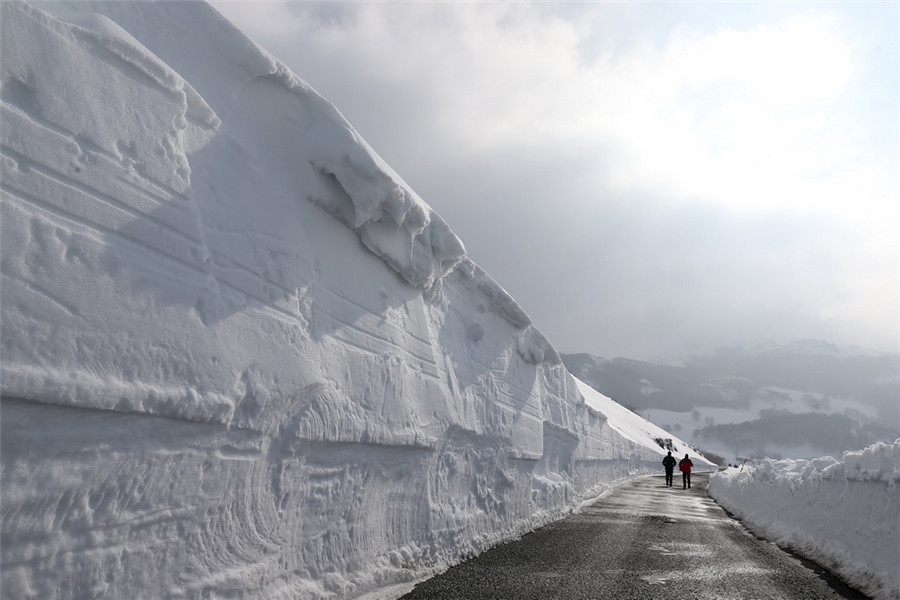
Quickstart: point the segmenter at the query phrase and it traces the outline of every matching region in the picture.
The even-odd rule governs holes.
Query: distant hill
[[[564,363],[572,373],[605,395],[610,396],[661,427],[678,434],[700,448],[733,457],[764,454],[775,457],[807,458],[824,454],[840,455],[844,450],[856,450],[877,441],[889,442],[900,437],[900,355],[845,348],[817,340],[803,340],[781,345],[766,340],[740,346],[721,347],[709,354],[688,357],[681,365],[661,364],[624,358],[605,359],[587,354],[560,354]]]

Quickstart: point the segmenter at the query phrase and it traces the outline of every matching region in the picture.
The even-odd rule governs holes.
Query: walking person
[[[672,487],[673,483],[673,471],[676,464],[676,459],[672,455],[670,450],[665,458],[664,456],[662,463],[665,469],[666,487]]]
[[[683,477],[683,489],[689,489],[691,486],[691,470],[693,466],[692,462],[689,458],[688,454],[685,454],[684,458],[679,461],[678,465]]]

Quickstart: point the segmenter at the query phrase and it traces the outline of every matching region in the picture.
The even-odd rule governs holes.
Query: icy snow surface
[[[710,477],[709,493],[719,504],[742,519],[757,533],[814,560],[839,574],[851,584],[878,599],[900,599],[900,438],[892,444],[878,443],[858,452],[845,452],[841,462],[829,457],[811,460],[764,460],[756,467],[733,468]]]
[[[508,294],[465,255],[464,246],[445,223],[371,150],[333,106],[204,3],[144,2],[24,4],[4,0],[2,9],[2,266],[2,596],[6,598],[173,597],[308,598],[362,596],[422,577],[565,514],[581,502],[638,473],[657,472],[663,451],[653,440],[668,435],[574,380],[549,342]]]

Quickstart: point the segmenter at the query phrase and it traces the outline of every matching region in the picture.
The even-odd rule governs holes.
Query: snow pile
[[[831,569],[856,587],[878,599],[900,599],[900,438],[892,444],[878,443],[858,452],[845,452],[841,462],[829,457],[810,460],[764,460],[757,466],[728,470],[711,476],[708,492],[719,504],[742,519],[754,531]]]
[[[654,440],[666,434],[575,381],[547,340],[513,299],[469,258],[454,233],[361,139],[333,106],[204,3],[76,2],[29,5],[2,1],[2,98],[0,240],[2,374],[2,505],[1,596],[11,598],[114,597],[220,597],[277,598],[354,597],[416,579],[567,513],[584,500],[637,473],[657,472],[663,451]]]

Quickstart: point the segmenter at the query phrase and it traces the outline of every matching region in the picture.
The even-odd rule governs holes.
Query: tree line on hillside
[[[736,455],[767,455],[773,458],[781,458],[766,450],[766,446],[798,447],[806,446],[825,454],[840,456],[844,450],[864,448],[876,442],[900,437],[900,431],[875,423],[862,424],[845,415],[814,413],[795,414],[777,411],[773,411],[756,420],[733,424],[708,425],[694,431],[694,440],[717,441],[730,447]]]
[[[751,400],[765,393],[770,395],[777,392],[761,390],[766,386],[855,399],[876,409],[883,424],[900,430],[900,355],[842,355],[833,347],[824,343],[802,345],[798,344],[761,350],[748,350],[740,347],[722,348],[711,355],[690,357],[683,365],[665,365],[624,358],[605,360],[586,354],[561,354],[562,361],[572,373],[602,393],[635,410],[654,408],[680,412],[690,411],[697,407],[748,408]]]

